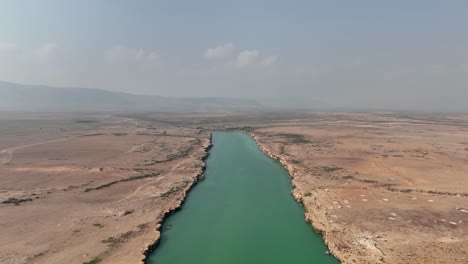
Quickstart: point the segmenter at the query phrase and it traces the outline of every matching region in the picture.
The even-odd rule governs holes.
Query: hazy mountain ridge
[[[36,85],[25,85],[6,82],[0,82],[0,111],[59,111],[63,112],[82,111],[144,111],[167,110],[199,110],[222,109],[254,109],[262,107],[257,101],[248,99],[226,98],[182,98],[166,97],[151,95],[137,95],[91,88],[82,88],[56,87]]]

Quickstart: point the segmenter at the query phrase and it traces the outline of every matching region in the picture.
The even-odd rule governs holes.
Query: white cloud
[[[0,52],[8,52],[16,49],[16,44],[8,42],[0,41]]]
[[[241,67],[245,67],[249,66],[254,65],[256,64],[259,58],[259,52],[256,50],[245,50],[243,51],[242,51],[238,54],[236,62],[236,66]]]
[[[244,50],[239,53],[235,62],[235,66],[239,68],[254,67],[267,67],[272,65],[275,64],[278,58],[277,56],[268,56],[264,57],[260,56],[260,52],[257,50]]]
[[[262,56],[258,50],[254,49],[249,50],[247,49],[239,52],[236,57],[235,57],[227,62],[223,65],[229,68],[248,68],[253,67],[257,68],[268,67],[276,63],[279,57],[275,56]],[[211,48],[205,51],[204,58],[208,60],[219,60],[224,59],[228,57],[235,51],[236,47],[233,43],[227,43],[226,44],[220,45],[214,48]]]
[[[24,60],[33,59],[38,59],[36,58],[42,59],[47,58],[53,54],[57,49],[57,44],[53,43],[46,43],[42,45],[26,49],[19,47],[14,43],[4,41],[0,41],[0,52],[14,56],[18,59],[26,59]]]
[[[159,60],[159,56],[157,52],[153,51],[147,51],[143,49],[133,49],[120,45],[116,45],[106,50],[105,55],[106,59],[111,63],[118,62],[155,62]]]
[[[204,52],[204,58],[208,60],[213,60],[222,59],[226,58],[234,52],[235,48],[236,48],[234,44],[230,43],[226,43],[226,44],[218,46],[214,48],[210,48]]]
[[[263,66],[270,66],[276,63],[276,62],[278,58],[277,56],[268,56],[264,58],[263,58],[260,64]]]
[[[47,58],[52,54],[54,53],[57,48],[57,45],[54,43],[47,43],[36,49],[34,53],[39,57],[42,58]]]

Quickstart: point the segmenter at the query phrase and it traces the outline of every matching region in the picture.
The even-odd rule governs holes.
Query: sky
[[[281,98],[285,100],[297,100],[304,104],[318,100],[341,107],[360,107],[418,109],[468,108],[468,1],[397,0],[391,1],[348,1],[328,0],[280,1],[276,0],[252,1],[182,1],[176,0],[160,1],[78,0],[74,1],[52,0],[33,1],[1,0],[0,5],[0,80],[28,84],[97,88],[139,94],[185,97]]]

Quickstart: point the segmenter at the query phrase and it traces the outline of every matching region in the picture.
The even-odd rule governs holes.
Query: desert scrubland
[[[141,263],[146,249],[158,240],[160,223],[166,213],[179,206],[188,190],[202,175],[210,131],[235,130],[251,134],[264,152],[283,163],[293,177],[293,196],[306,207],[305,220],[310,221],[315,229],[322,233],[332,253],[344,263],[466,263],[468,253],[468,115],[458,114],[385,113],[326,113],[272,112],[256,113],[219,112],[215,113],[159,113],[127,115],[48,116],[6,115],[0,117],[0,263],[85,263],[99,259],[103,263]]]
[[[0,120],[0,263],[142,263],[144,252],[159,238],[159,224],[164,214],[179,206],[187,191],[203,172],[205,149],[209,143],[209,134],[196,129],[178,127],[127,118],[104,116],[50,116],[4,115]]]
[[[311,222],[315,229],[323,233],[332,253],[345,263],[466,263],[468,255],[468,117],[464,115],[408,115],[384,113],[376,114],[356,114],[335,113],[331,114],[318,114],[251,130],[265,152],[281,160],[293,175],[294,195],[306,207],[306,219]]]

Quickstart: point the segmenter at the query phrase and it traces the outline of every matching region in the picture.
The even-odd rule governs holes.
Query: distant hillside
[[[304,109],[312,110],[323,109],[331,109],[330,105],[324,102],[314,99],[305,97],[301,98],[301,97],[284,96],[282,97],[272,97],[258,98],[257,100],[263,107],[271,109],[295,109],[299,110]]]
[[[218,98],[179,98],[143,95],[135,95],[126,93],[114,92],[99,89],[79,88],[55,87],[32,85],[24,85],[5,82],[0,82],[0,111],[22,111],[27,112],[34,111],[53,112],[57,111],[64,112],[102,111],[125,112],[168,110],[172,111],[183,110],[205,110],[228,109],[255,109],[260,107],[260,104],[254,100],[242,99]]]

